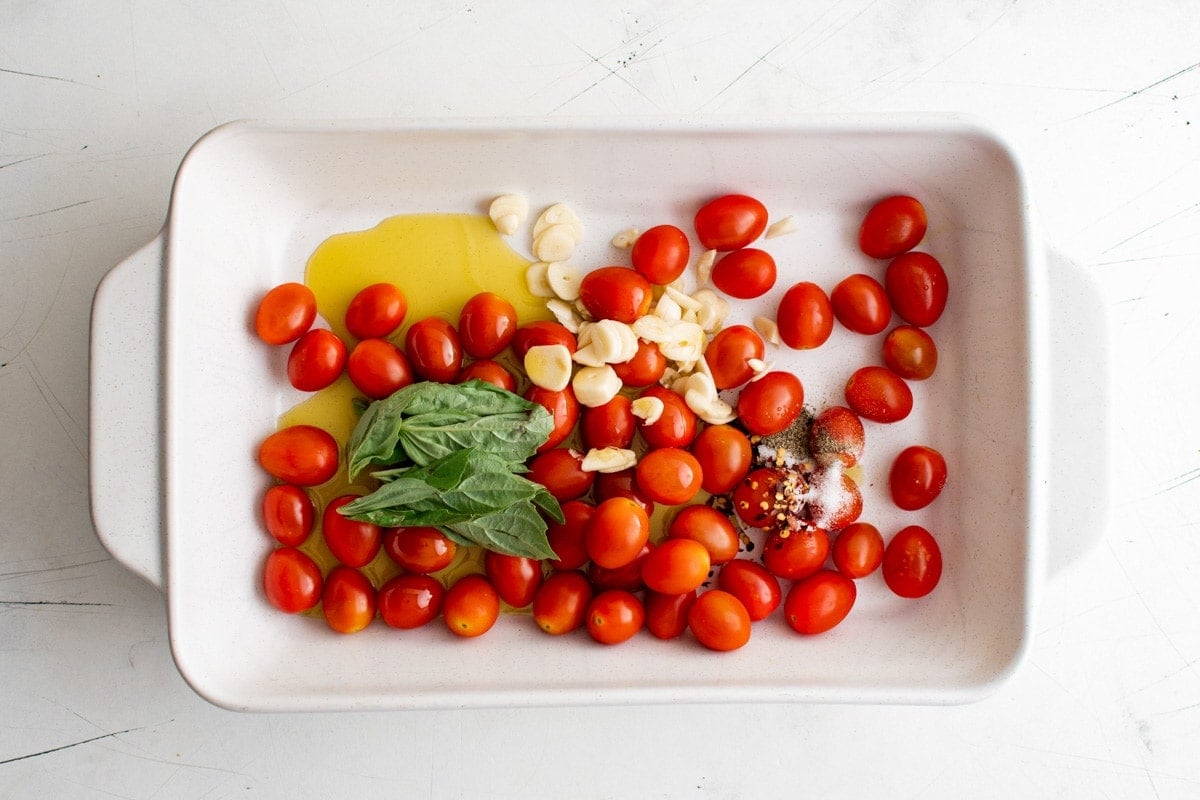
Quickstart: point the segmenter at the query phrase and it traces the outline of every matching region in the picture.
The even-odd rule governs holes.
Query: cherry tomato
[[[885,367],[867,366],[859,369],[852,374],[845,387],[845,396],[848,406],[861,417],[881,423],[892,423],[906,418],[912,410],[913,400],[911,391],[903,379]]]
[[[526,477],[530,480],[543,485],[556,500],[563,502],[580,497],[591,489],[595,476],[594,472],[582,470],[583,457],[576,451],[564,448],[558,448],[544,451],[534,456],[528,463],[529,471]]]
[[[341,495],[328,503],[322,517],[322,534],[330,551],[341,563],[351,567],[362,567],[372,561],[380,549],[382,537],[382,528],[375,524],[353,520],[339,513],[338,509],[357,499],[358,495]]]
[[[891,258],[912,249],[919,243],[926,233],[927,225],[926,213],[921,203],[914,198],[906,196],[891,196],[878,201],[866,214],[859,230],[859,245],[865,254],[874,258]]]
[[[778,306],[776,320],[783,343],[794,349],[814,349],[828,340],[832,332],[834,320],[833,308],[830,299],[818,285],[810,282],[799,282],[787,290]]]
[[[333,333],[326,329],[313,329],[303,334],[295,343],[288,357],[287,370],[289,381],[297,390],[313,392],[321,390],[333,383],[341,374],[347,362],[347,350],[345,344]]]
[[[632,499],[621,497],[614,497],[599,503],[585,527],[585,546],[591,560],[602,567],[613,569],[629,564],[639,555],[649,536],[649,520],[644,510]]]
[[[435,527],[415,526],[391,528],[387,529],[383,538],[383,549],[394,562],[411,573],[426,574],[442,570],[453,562],[457,549],[456,544]]]
[[[830,296],[831,306],[836,319],[846,328],[857,333],[869,335],[877,334],[885,329],[891,317],[891,306],[884,288],[875,278],[864,274],[853,274],[844,279],[835,286]]]
[[[774,286],[777,276],[777,268],[773,257],[767,252],[753,248],[745,248],[729,252],[716,261],[711,272],[711,280],[714,286],[729,296],[741,299],[749,299],[756,298],[766,293]]]
[[[267,437],[260,446],[258,457],[260,465],[272,476],[284,482],[304,486],[313,486],[324,483],[333,477],[338,468],[338,446],[336,441],[328,432],[314,426],[298,425],[285,428]]]
[[[745,434],[729,425],[709,425],[697,436],[690,450],[700,463],[703,476],[702,488],[711,494],[723,494],[733,490],[748,473],[752,458],[752,448]]]
[[[926,507],[936,499],[944,487],[947,479],[947,464],[941,453],[928,446],[909,446],[899,453],[894,461],[889,474],[889,486],[892,499],[899,508],[906,510],[916,510]]]
[[[585,275],[580,286],[580,299],[587,311],[596,319],[611,319],[630,324],[648,312],[653,298],[652,286],[642,275],[632,269],[618,266],[609,266],[594,270]]]
[[[255,323],[256,334],[266,343],[276,345],[290,343],[300,338],[312,325],[316,316],[316,299],[311,289],[303,284],[292,282],[282,284],[273,288],[265,294],[256,310]]]
[[[645,618],[645,611],[641,601],[637,596],[627,591],[616,589],[601,591],[592,599],[587,608],[586,617],[586,624],[589,635],[596,641],[603,644],[617,644],[632,638],[643,626]]]
[[[408,359],[400,349],[386,339],[365,339],[358,342],[350,353],[347,364],[347,371],[351,380],[358,389],[370,399],[383,399],[413,382],[413,371]]]
[[[533,385],[526,391],[525,398],[530,401],[538,403],[549,411],[553,419],[553,429],[546,442],[537,449],[539,453],[555,448],[565,440],[573,431],[579,416],[580,406],[570,385],[560,391],[547,389]]]
[[[652,450],[643,456],[636,466],[636,477],[639,488],[653,501],[673,505],[690,502],[700,489],[703,478],[700,464],[692,454],[685,449],[668,447]]]
[[[945,308],[948,295],[948,281],[943,268],[935,258],[928,254],[920,252],[910,252],[897,257],[887,267],[884,284],[889,298],[896,313],[908,323],[921,327],[926,327],[936,322]]]
[[[740,543],[738,533],[731,520],[722,513],[707,505],[697,504],[684,507],[671,521],[667,530],[668,538],[692,539],[704,546],[713,565],[719,565],[730,561],[736,557]]]
[[[631,251],[631,259],[634,269],[653,284],[662,285],[669,284],[681,275],[688,265],[690,254],[690,247],[687,236],[683,231],[673,225],[660,225],[648,229],[637,238]]]
[[[465,352],[473,358],[480,359],[492,358],[508,347],[515,335],[518,320],[516,310],[508,300],[491,292],[481,292],[471,297],[464,305],[460,313],[458,329]]]
[[[263,587],[268,600],[276,608],[286,613],[297,613],[314,607],[321,598],[323,582],[320,568],[308,555],[293,547],[282,547],[274,550],[267,556],[263,577]]]
[[[751,359],[763,359],[765,348],[763,340],[755,330],[744,325],[735,325],[721,329],[712,339],[705,350],[704,357],[708,365],[717,389],[722,390],[737,387],[747,382],[755,375],[755,371],[748,362]]]
[[[483,635],[492,628],[499,616],[500,600],[498,593],[485,577],[477,574],[470,574],[461,578],[446,591],[442,605],[444,622],[450,631],[462,637],[471,638]]]
[[[588,564],[587,573],[594,587],[599,590],[619,589],[632,592],[641,591],[644,587],[641,576],[641,565],[644,560],[656,547],[651,543],[647,542],[632,561],[620,567],[614,568],[603,567],[593,562]]]
[[[793,531],[778,531],[770,535],[764,544],[763,553],[763,563],[770,572],[778,577],[791,580],[799,580],[815,573],[820,569],[829,553],[829,540],[827,532],[822,528],[810,528]]]
[[[522,361],[530,348],[534,346],[561,344],[566,347],[573,356],[577,348],[577,339],[565,326],[557,322],[540,320],[529,323],[518,328],[514,334],[512,342],[512,349],[518,361]]]
[[[498,362],[488,359],[480,359],[472,362],[463,368],[456,379],[456,383],[464,383],[470,380],[480,380],[511,392],[516,392],[517,386],[516,380],[510,371]]]
[[[697,431],[697,419],[695,414],[678,393],[661,386],[650,386],[640,396],[657,398],[663,402],[664,408],[658,419],[650,425],[639,420],[639,429],[644,440],[652,447],[687,447],[695,439]]]
[[[845,474],[841,474],[837,483],[832,485],[829,477],[824,480],[816,498],[809,501],[808,511],[814,524],[827,530],[838,530],[856,521],[861,514],[863,505],[860,491],[855,481]]]
[[[639,339],[637,353],[628,361],[611,365],[614,371],[626,387],[638,388],[648,386],[657,383],[665,372],[667,361],[656,343]]]
[[[672,538],[664,541],[641,562],[642,581],[648,589],[664,594],[680,594],[697,589],[707,579],[711,566],[710,556],[703,544],[692,539]]]
[[[914,525],[903,529],[894,536],[885,549],[882,565],[883,576],[890,589],[899,596],[909,598],[918,598],[929,594],[936,586],[940,579],[942,571],[942,558],[939,546],[929,531],[922,527]]]
[[[530,604],[542,582],[543,577],[541,563],[538,559],[501,554],[493,551],[487,551],[484,556],[484,567],[486,575],[503,601],[514,608],[522,608]]]
[[[645,617],[645,628],[657,638],[666,640],[679,637],[687,628],[688,612],[698,596],[695,589],[681,594],[663,594],[649,590],[644,595]]]
[[[784,606],[784,612],[789,626],[799,633],[809,635],[822,633],[836,626],[848,615],[856,599],[857,589],[853,580],[837,571],[825,569],[795,583],[788,593]]]
[[[375,617],[377,606],[377,598],[375,589],[368,578],[356,569],[348,566],[337,566],[331,570],[325,580],[322,596],[322,611],[329,627],[337,632],[346,634],[359,632],[368,626]]]
[[[738,598],[746,609],[751,621],[756,621],[766,618],[781,604],[782,592],[778,579],[761,564],[745,559],[736,559],[725,565],[719,573],[717,582],[718,588],[728,592]]]
[[[273,486],[267,490],[263,500],[263,517],[266,529],[279,543],[288,546],[297,546],[303,543],[312,532],[315,519],[315,511],[312,501],[301,487],[287,484]]]
[[[865,432],[861,421],[855,413],[849,409],[841,406],[833,406],[825,409],[812,420],[808,434],[808,445],[810,453],[818,463],[827,464],[837,461],[848,467],[855,465],[862,456],[865,446]]]
[[[740,519],[749,526],[766,529],[775,525],[775,498],[776,488],[781,480],[781,474],[775,469],[763,467],[751,471],[741,483],[734,489],[733,496],[734,509]]]
[[[596,476],[594,487],[594,495],[597,503],[615,497],[625,497],[634,501],[649,515],[653,514],[655,505],[653,501],[642,492],[636,481],[636,470],[632,468],[613,473],[601,473]]]
[[[883,560],[884,544],[879,530],[873,525],[862,522],[856,522],[842,529],[835,538],[832,547],[832,556],[834,564],[842,574],[855,579],[866,577],[878,569]]]
[[[778,371],[771,371],[750,383],[742,389],[737,401],[737,414],[748,431],[754,434],[767,435],[781,432],[790,426],[799,416],[803,408],[804,393],[802,384],[794,374]]]
[[[450,323],[437,317],[427,317],[412,324],[405,335],[405,349],[414,371],[426,380],[448,383],[454,380],[462,366],[463,351],[458,333]]]
[[[739,599],[729,592],[719,589],[713,589],[700,594],[689,610],[688,615],[689,627],[695,637],[703,646],[716,651],[730,651],[742,647],[749,641],[751,633],[751,621],[748,611]]]
[[[707,249],[722,251],[736,250],[744,247],[759,237],[766,228],[768,216],[765,206],[757,200],[746,195],[732,194],[714,199],[700,208],[695,217],[694,224],[700,242]]]
[[[632,412],[630,398],[619,394],[610,401],[599,406],[583,409],[581,413],[580,427],[583,444],[587,448],[601,449],[606,447],[629,448],[636,431],[636,419]]]
[[[344,319],[347,330],[357,339],[385,338],[395,331],[401,324],[407,312],[407,300],[402,291],[391,283],[376,283],[368,286],[358,292],[348,304]]]
[[[440,613],[445,593],[443,586],[435,579],[427,575],[407,574],[393,577],[379,590],[377,601],[380,617],[390,627],[400,629],[412,629],[420,627],[433,620]]]
[[[551,574],[539,587],[532,601],[532,615],[535,622],[544,632],[553,635],[561,635],[575,630],[583,626],[588,607],[593,596],[591,583],[583,573],[571,570]]]
[[[595,510],[595,506],[583,500],[572,500],[562,504],[564,522],[560,523],[552,520],[547,522],[547,536],[550,546],[558,558],[547,561],[555,570],[574,570],[584,565],[588,559],[584,536],[585,527]]]
[[[923,329],[913,326],[900,326],[889,332],[885,338],[883,348],[883,359],[886,366],[906,380],[924,380],[933,375],[937,365],[938,353],[933,339]]]

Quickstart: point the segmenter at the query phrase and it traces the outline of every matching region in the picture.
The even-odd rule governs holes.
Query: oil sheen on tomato
[[[487,290],[511,300],[521,323],[548,318],[544,303],[530,294],[524,278],[529,262],[511,249],[486,216],[455,214],[419,214],[390,217],[369,230],[335,234],[320,244],[308,261],[304,281],[315,293],[319,315],[352,348],[354,341],[344,327],[344,313],[351,299],[360,289],[378,282],[392,282],[404,292],[409,306],[401,327],[388,338],[403,349],[405,332],[411,323],[429,316],[439,316],[457,325],[459,310],[472,295]],[[361,396],[344,373],[335,383],[281,414],[279,427],[309,423],[326,429],[344,447],[355,425],[354,398]],[[365,494],[373,488],[369,478],[360,475],[354,485],[347,483],[344,467],[330,483],[309,490],[317,506],[317,528],[302,547],[327,573],[336,563],[320,532],[320,515],[330,500],[345,493]],[[473,548],[459,548],[455,562],[435,575],[448,585],[467,572],[482,572],[482,555]],[[362,570],[377,588],[400,570],[382,551]]]

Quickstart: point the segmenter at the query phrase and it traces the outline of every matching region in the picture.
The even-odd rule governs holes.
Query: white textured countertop
[[[562,3],[365,4],[353,13],[337,3],[8,3],[0,27],[0,782],[0,797],[770,797],[791,791],[830,797],[1200,797],[1200,455],[1197,298],[1200,276],[1200,5],[1182,0],[1155,3],[848,0],[835,3],[626,3],[627,10]],[[1088,492],[1104,464],[1077,463],[1068,482],[1084,514],[1112,504],[1108,528],[1052,542],[1033,650],[1019,674],[983,703],[947,708],[781,705],[250,715],[215,709],[188,689],[171,662],[163,595],[110,558],[92,531],[88,498],[88,321],[91,298],[105,271],[154,236],[164,220],[173,173],[190,144],[211,127],[238,118],[304,119],[695,115],[761,114],[961,112],[985,119],[1014,141],[1031,173],[1039,225],[1048,245],[1071,260],[1102,308],[1055,307],[1055,316],[1103,319],[1113,394],[1094,398],[1113,420],[1114,497]]]

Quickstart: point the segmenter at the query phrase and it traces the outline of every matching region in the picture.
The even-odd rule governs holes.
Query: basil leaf
[[[548,541],[544,522],[530,503],[523,503],[472,520],[445,526],[446,534],[457,541],[478,545],[497,552],[518,556],[538,559],[555,558],[555,554]]]

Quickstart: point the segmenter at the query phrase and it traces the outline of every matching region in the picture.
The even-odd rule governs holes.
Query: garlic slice
[[[666,358],[676,361],[696,361],[702,356],[706,338],[703,329],[694,322],[682,321],[671,325],[668,336],[665,340],[658,343],[661,352]]]
[[[489,206],[489,216],[498,231],[504,235],[511,235],[516,232],[527,217],[529,206],[527,198],[517,194],[504,194],[495,198]]]
[[[581,469],[586,472],[615,473],[634,467],[637,462],[636,453],[632,450],[614,447],[592,448],[585,454],[581,464]]]
[[[770,239],[796,232],[799,228],[795,218],[789,215],[770,224],[766,229],[764,238]]]
[[[561,344],[550,344],[530,347],[523,360],[524,369],[531,382],[540,387],[552,391],[563,391],[571,381],[572,361],[570,352],[566,346]]]
[[[577,401],[588,408],[602,406],[616,396],[622,387],[622,382],[610,365],[606,364],[599,367],[586,366],[578,370],[571,382]]]
[[[702,308],[702,304],[692,297],[680,290],[669,285],[665,287],[664,296],[669,297],[677,303],[682,309],[697,312]]]
[[[678,303],[668,294],[664,293],[659,299],[655,307],[654,316],[671,323],[680,321],[682,318],[682,309]]]
[[[562,262],[568,260],[574,252],[578,240],[569,226],[560,224],[556,224],[545,228],[541,233],[536,235],[533,242],[533,255],[541,261],[550,262]]]
[[[779,345],[781,341],[779,333],[778,325],[773,319],[763,316],[756,316],[753,320],[753,327],[763,336],[764,340],[774,345]]]
[[[661,398],[650,396],[643,396],[632,401],[631,406],[631,411],[635,417],[642,419],[644,424],[649,425],[654,424],[661,416],[665,409],[665,405]]]
[[[572,333],[578,334],[582,322],[579,316],[576,312],[574,306],[561,299],[556,298],[547,301],[546,306],[556,320]]]
[[[552,298],[556,296],[553,289],[548,280],[548,264],[541,261],[535,261],[529,265],[525,272],[526,283],[529,290],[535,297]]]
[[[709,282],[717,253],[715,250],[707,250],[700,255],[697,260],[695,265],[695,269],[697,277],[698,285],[703,286]]]
[[[696,316],[697,323],[708,333],[714,333],[719,330],[730,312],[730,304],[715,292],[706,288],[698,291],[691,296],[702,306]]]
[[[539,236],[547,229],[555,225],[565,225],[567,230],[571,232],[574,242],[578,243],[582,238],[582,226],[578,217],[572,209],[563,203],[557,203],[545,209],[535,221],[532,233],[535,238]]]
[[[561,261],[549,262],[547,269],[547,281],[557,296],[563,300],[572,302],[579,299],[582,279],[582,273],[579,268]]]
[[[622,249],[628,249],[632,248],[640,234],[638,230],[633,228],[628,228],[616,234],[612,237],[611,244],[616,247]]]

